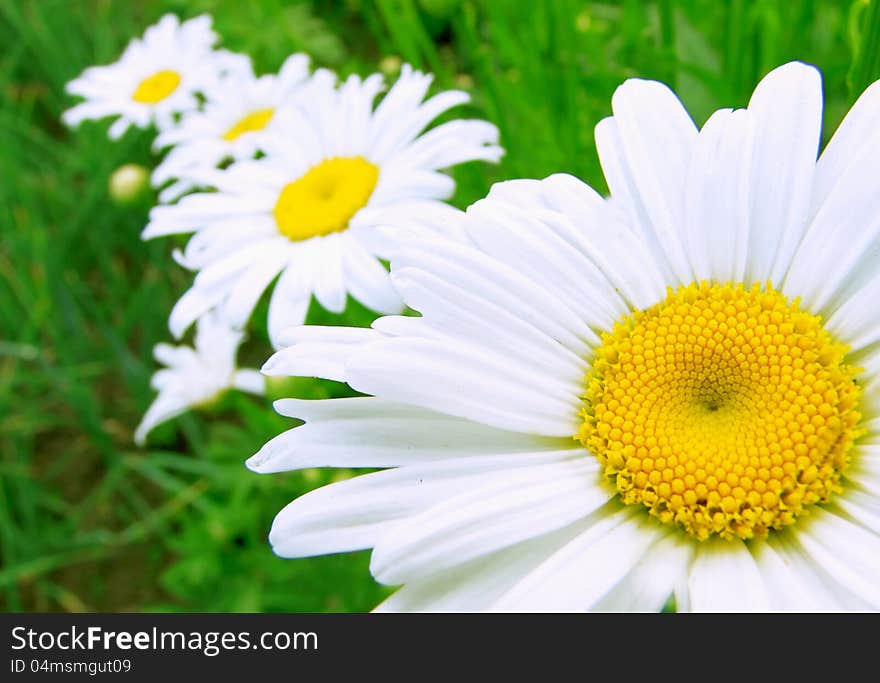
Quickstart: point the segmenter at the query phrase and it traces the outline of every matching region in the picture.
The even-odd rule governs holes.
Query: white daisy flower
[[[854,106],[817,162],[823,104],[817,70],[796,62],[773,71],[758,86],[746,110],[720,110],[699,131],[677,98],[661,83],[630,79],[615,92],[612,116],[596,127],[598,145],[613,204],[570,175],[498,184],[461,219],[470,243],[416,242],[392,258],[393,281],[405,302],[423,317],[381,317],[371,329],[299,327],[263,369],[269,375],[309,375],[344,381],[367,397],[315,401],[283,400],[277,410],[307,422],[271,440],[247,465],[259,473],[322,466],[388,468],[310,492],[287,506],[274,521],[269,541],[280,556],[295,557],[372,548],[371,572],[380,582],[402,586],[380,610],[657,610],[673,595],[678,610],[863,610],[880,608],[880,197],[878,185],[880,83],[873,85]]]
[[[259,141],[267,135],[272,135],[277,121],[274,113],[309,82],[309,58],[302,54],[294,54],[286,60],[278,74],[256,77],[251,69],[242,70],[220,80],[206,92],[203,110],[192,110],[184,114],[178,123],[160,132],[154,144],[155,149],[173,147],[152,175],[153,186],[159,187],[172,179],[178,180],[159,194],[160,201],[167,202],[194,188],[197,184],[194,178],[228,160],[252,159],[261,146]]]
[[[235,389],[258,395],[264,394],[265,381],[262,375],[255,369],[236,369],[235,356],[244,336],[241,331],[231,329],[218,315],[209,314],[198,320],[194,348],[160,343],[154,347],[154,358],[167,367],[159,370],[152,376],[151,385],[159,394],[148,409],[135,433],[135,441],[139,446],[145,443],[147,434],[160,423],[167,421],[191,409],[211,403],[228,390]]]
[[[377,73],[363,80],[353,75],[338,87],[329,71],[315,73],[307,96],[277,114],[277,133],[263,140],[266,156],[256,161],[242,161],[205,176],[206,183],[217,188],[216,192],[190,194],[174,205],[153,208],[143,238],[196,231],[178,261],[198,271],[194,284],[172,310],[169,326],[177,337],[203,312],[217,306],[233,325],[244,326],[261,294],[280,272],[268,309],[269,334],[275,344],[280,330],[304,321],[312,293],[325,310],[343,312],[349,294],[372,310],[383,313],[399,312],[403,306],[380,260],[388,255],[378,227],[389,223],[412,222],[433,212],[455,211],[441,201],[454,191],[453,179],[437,170],[470,160],[496,161],[501,155],[495,126],[481,120],[453,120],[420,135],[421,131],[442,112],[469,99],[465,92],[445,91],[424,101],[432,77],[405,67],[399,79],[374,109],[373,103],[384,82]]]
[[[131,41],[118,61],[110,65],[89,67],[77,78],[67,84],[66,92],[83,97],[85,101],[66,111],[61,117],[68,126],[76,126],[83,120],[119,116],[109,129],[109,138],[118,139],[131,125],[144,129],[153,123],[162,128],[172,124],[174,114],[196,109],[199,104],[195,94],[210,88],[223,73],[239,71],[249,67],[248,58],[224,51],[214,51],[212,47],[218,38],[211,28],[211,18],[205,14],[181,23],[175,15],[167,14],[146,30],[142,38]]]

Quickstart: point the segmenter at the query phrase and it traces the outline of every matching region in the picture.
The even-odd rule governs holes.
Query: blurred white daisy
[[[272,134],[276,124],[275,112],[308,83],[309,73],[309,60],[306,55],[294,54],[287,59],[278,73],[256,77],[251,69],[239,70],[220,80],[205,92],[204,110],[192,110],[184,114],[178,123],[161,131],[154,144],[156,150],[171,146],[169,153],[153,173],[152,182],[158,187],[173,179],[177,181],[159,194],[160,201],[167,202],[197,186],[193,178],[227,160],[251,159],[260,148],[260,139]]]
[[[68,126],[77,126],[82,120],[118,116],[108,131],[112,139],[119,138],[132,125],[143,129],[153,123],[161,128],[172,124],[174,114],[198,108],[196,94],[210,88],[222,74],[249,68],[248,58],[224,51],[214,51],[213,46],[218,38],[211,28],[211,17],[204,15],[180,23],[176,15],[168,14],[146,30],[142,38],[136,38],[131,41],[118,61],[110,65],[89,67],[77,78],[67,84],[66,91],[86,100],[66,111],[61,117]]]
[[[164,343],[157,344],[154,348],[155,359],[167,367],[157,371],[152,377],[151,385],[159,394],[148,409],[135,433],[135,442],[141,446],[145,443],[147,434],[159,424],[175,417],[191,409],[212,403],[230,388],[260,395],[264,393],[266,379],[255,369],[236,369],[235,356],[244,336],[241,331],[231,329],[220,317],[209,313],[198,321],[194,344],[194,348],[186,346],[174,346]]]
[[[304,321],[312,293],[324,308],[335,313],[345,309],[348,294],[372,310],[384,313],[401,311],[402,305],[379,258],[388,257],[379,229],[382,224],[416,222],[422,215],[453,210],[440,200],[451,196],[455,185],[451,177],[438,171],[469,160],[496,161],[501,155],[495,126],[480,120],[452,120],[420,135],[421,131],[442,112],[469,99],[465,92],[445,91],[423,101],[433,78],[405,66],[399,79],[374,110],[373,103],[384,82],[377,73],[363,80],[353,75],[338,87],[329,71],[314,74],[308,95],[277,114],[277,132],[263,141],[266,156],[256,161],[241,161],[222,171],[206,172],[203,180],[218,191],[187,195],[176,205],[153,208],[143,238],[196,231],[178,261],[199,272],[192,287],[172,310],[169,328],[178,337],[203,312],[217,306],[233,325],[244,326],[261,294],[280,272],[269,306],[268,327],[274,344],[281,329]]]
[[[384,584],[403,585],[380,610],[658,610],[673,596],[678,610],[860,610],[880,608],[880,237],[880,128],[880,82],[863,94],[817,162],[823,101],[818,71],[797,62],[771,72],[758,86],[746,110],[720,110],[699,131],[673,93],[660,83],[630,79],[615,92],[612,117],[598,124],[597,141],[613,204],[570,175],[498,184],[461,219],[469,244],[436,239],[402,248],[391,261],[394,285],[420,318],[385,316],[368,329],[305,327],[286,333],[291,346],[275,354],[263,369],[269,375],[314,375],[344,381],[367,397],[318,401],[280,400],[277,410],[307,422],[273,439],[247,463],[257,473],[323,466],[389,468],[311,491],[278,514],[269,537],[276,553],[289,558],[372,547],[371,573]]]

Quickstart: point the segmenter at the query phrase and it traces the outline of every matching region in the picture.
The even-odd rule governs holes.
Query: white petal
[[[658,260],[648,249],[644,240],[622,222],[622,213],[585,183],[568,174],[554,174],[542,180],[514,180],[497,183],[490,189],[489,198],[498,198],[519,207],[523,214],[532,213],[540,206],[543,231],[552,231],[552,237],[561,242],[560,248],[572,252],[565,257],[575,263],[586,259],[593,264],[582,268],[584,274],[596,269],[612,284],[616,294],[612,298],[621,297],[633,308],[646,308],[663,298],[667,285],[658,266]],[[476,225],[471,229],[478,233],[482,227]],[[544,208],[551,209],[554,213],[545,213]]]
[[[171,367],[176,366],[183,366],[189,363],[194,356],[194,350],[188,347],[176,346],[165,343],[159,343],[154,346],[153,355],[156,360],[164,365]]]
[[[354,298],[372,310],[383,314],[398,313],[404,309],[404,304],[391,283],[389,274],[383,265],[356,240],[351,237],[342,245],[344,278],[349,291]]]
[[[248,245],[203,267],[194,280],[196,285],[206,289],[237,278],[255,263],[259,263],[263,260],[272,258],[277,247],[272,240],[261,240],[253,244]],[[190,259],[185,259],[190,263]]]
[[[820,139],[823,103],[821,77],[817,69],[798,62],[791,62],[772,71],[759,83],[749,102],[748,111],[755,123],[754,151],[752,157],[751,187],[752,205],[747,276],[751,282],[780,282],[791,265],[793,254],[804,234],[811,200],[812,181]]]
[[[698,548],[696,557],[690,572],[688,585],[692,612],[764,612],[770,610],[770,597],[767,593],[759,568],[745,544],[737,538],[730,541],[718,539],[702,542]]]
[[[498,430],[461,419],[447,417],[435,412],[371,397],[310,401],[286,399],[275,402],[277,410],[283,414],[306,420],[306,424],[289,430],[271,440],[246,462],[253,471],[265,473],[312,467],[390,467],[443,459],[468,458],[497,454],[516,454],[543,451],[575,451],[579,445],[574,439],[545,438]],[[318,402],[322,413],[315,417],[309,417]]]
[[[768,542],[800,583],[806,586],[814,601],[818,603],[823,611],[862,610],[866,608],[865,603],[839,583],[835,578],[824,571],[796,541],[800,529],[787,529],[769,538]]]
[[[659,612],[665,605],[673,593],[674,587],[686,578],[687,570],[693,554],[693,543],[675,532],[661,539],[645,553],[629,573],[593,607],[598,611],[621,612]]]
[[[406,584],[376,608],[376,612],[471,612],[489,609],[495,601],[556,551],[584,530],[586,523],[581,521],[557,531],[532,539],[428,577]]]
[[[342,254],[339,234],[332,234],[316,239],[311,252],[316,260],[314,267],[314,293],[317,300],[326,310],[335,313],[340,313],[345,310],[347,301],[345,280],[342,263]]]
[[[599,343],[599,337],[575,312],[532,278],[526,276],[507,264],[467,245],[439,239],[423,241],[420,246],[401,249],[395,256],[392,265],[392,272],[409,267],[427,272],[469,291],[541,330],[580,356],[587,355],[590,346]],[[426,316],[433,314],[429,306],[419,312]],[[416,307],[403,295],[407,304]]]
[[[569,436],[578,432],[580,400],[564,383],[507,363],[502,355],[497,356],[443,340],[423,339],[388,339],[369,344],[352,353],[345,372],[348,384],[360,392],[415,405],[479,422],[499,428],[550,436]]]
[[[503,149],[497,145],[498,139],[498,129],[493,125],[485,121],[471,120],[455,120],[440,125],[421,136],[400,153],[394,161],[404,166],[429,169],[444,169],[463,162],[480,159],[486,161],[497,162],[503,154]]]
[[[805,576],[786,555],[777,550],[778,542],[774,537],[765,541],[752,542],[751,551],[764,584],[770,608],[776,611],[823,611],[837,609],[837,604],[826,591],[817,588],[814,582],[808,580]]]
[[[658,255],[665,255],[667,264],[665,271],[672,281],[686,284],[693,279],[682,245],[681,230],[684,223],[684,193],[688,163],[697,137],[697,129],[677,97],[664,84],[631,78],[616,90],[612,99],[613,119],[601,122],[596,129],[596,139],[601,163],[613,197],[619,198],[627,208],[646,241]]]
[[[452,178],[440,172],[421,170],[405,167],[388,165],[383,167],[380,172],[380,178],[369,200],[369,206],[383,208],[393,206],[396,202],[423,199],[446,199],[452,196],[455,186]]]
[[[486,486],[462,488],[464,492],[406,519],[381,538],[373,550],[371,572],[382,583],[399,584],[460,564],[531,538],[554,531],[585,517],[607,501],[611,494],[601,485],[598,460],[589,457],[561,463],[517,470]]]
[[[274,256],[271,255],[261,259],[247,268],[238,278],[237,282],[222,305],[222,313],[231,325],[241,327],[245,326],[255,306],[266,289],[282,268],[286,266],[287,254],[281,253]]]
[[[557,233],[565,228],[557,225],[567,218],[554,211],[546,211],[534,206],[527,212],[515,204],[506,202],[497,194],[490,199],[479,201],[469,207],[467,225],[469,235],[481,250],[545,288],[556,299],[563,302],[581,320],[595,330],[608,330],[621,316],[629,312],[624,301],[600,269]]]
[[[156,426],[181,414],[189,409],[186,399],[178,394],[168,392],[160,393],[148,409],[135,431],[134,440],[137,445],[141,446],[145,444],[148,433],[153,430]]]
[[[852,353],[856,354],[869,349],[880,342],[880,308],[876,305],[880,297],[880,267],[875,275],[859,290],[849,295],[839,308],[830,316],[825,326],[836,338],[843,340],[851,347]]]
[[[644,558],[650,553],[650,548],[667,532],[650,520],[645,520],[640,511],[631,508],[621,510],[612,505],[610,510],[602,510],[595,516],[591,525],[577,537],[550,557],[491,606],[493,610],[511,612],[586,611],[595,607]]]
[[[111,125],[108,131],[108,135],[111,140],[118,140],[129,129],[133,122],[127,116],[122,116]]]
[[[424,239],[442,237],[456,241],[467,242],[462,225],[465,212],[440,201],[431,199],[404,200],[385,207],[368,207],[358,212],[352,220],[350,230],[357,239],[370,253],[387,260],[393,260],[393,256],[399,249],[408,244],[420,244]]]
[[[270,341],[276,349],[280,335],[285,329],[303,324],[311,301],[313,275],[310,264],[304,258],[299,257],[283,271],[276,284],[270,300],[268,315],[268,329]]]
[[[880,497],[855,489],[850,489],[843,495],[837,497],[831,509],[836,513],[880,537]]]
[[[876,136],[863,140],[863,149],[842,172],[838,180],[814,215],[807,234],[803,239],[785,283],[785,292],[791,296],[800,296],[808,310],[831,313],[838,306],[851,306],[849,299],[866,290],[876,290],[880,269],[877,256],[880,245],[880,199],[876,179],[880,174],[880,137]],[[863,316],[872,317],[875,325],[878,317],[876,305],[869,305]],[[822,273],[822,277],[816,277],[816,273]],[[862,295],[859,303],[865,303]]]
[[[573,380],[575,393],[582,390],[583,378],[587,371],[585,360],[533,325],[523,320],[490,299],[481,297],[479,292],[412,267],[395,269],[392,279],[396,289],[413,308],[428,313],[421,319],[422,327],[428,327],[440,336],[447,336],[455,340],[490,340],[495,351],[508,357],[510,363],[527,366],[555,377],[568,377]]]
[[[851,464],[845,472],[845,476],[849,482],[880,499],[880,445],[858,443],[855,447]]]
[[[142,234],[143,239],[175,233],[191,232],[217,221],[257,216],[271,210],[272,204],[267,202],[267,198],[259,196],[249,197],[236,196],[220,192],[212,193],[195,193],[182,198],[177,204],[170,206],[157,206],[150,211],[150,221]]]
[[[845,117],[822,153],[816,165],[813,196],[813,214],[838,187],[844,185],[851,165],[869,162],[868,156],[877,156],[877,146],[880,142],[880,131],[877,127],[877,121],[880,114],[880,80],[869,86],[861,95]]]
[[[83,120],[99,119],[119,112],[116,103],[108,100],[94,100],[83,102],[65,111],[62,115],[62,121],[68,126],[73,127],[78,126]]]
[[[226,294],[226,289],[222,284],[214,287],[200,287],[194,285],[176,302],[169,316],[169,328],[173,336],[179,340],[192,323],[217,305]]]
[[[279,71],[277,82],[283,86],[288,88],[305,80],[309,74],[309,67],[310,59],[308,55],[300,53],[293,54],[286,58]]]
[[[265,390],[265,378],[259,371],[251,369],[240,369],[235,372],[233,376],[233,386],[238,390],[258,395],[262,395]]]
[[[880,583],[877,579],[880,574],[880,537],[826,510],[818,509],[797,533],[796,539],[811,561],[847,591],[855,595],[873,609],[880,609]]]
[[[460,459],[422,464],[364,475],[323,487],[302,496],[285,507],[275,519],[269,538],[275,553],[285,557],[297,557],[367,548],[373,546],[404,519],[443,501],[453,498],[463,490],[489,486],[497,480],[503,481],[512,476],[511,472],[527,473],[540,468],[536,463],[555,459],[539,454],[530,456],[522,454],[517,462],[508,457]]]
[[[347,381],[346,367],[350,354],[368,342],[379,339],[380,335],[375,330],[334,326],[298,326],[288,328],[277,336],[277,346],[284,347],[267,360],[261,369],[263,373],[272,376],[303,376],[316,377],[343,382]]]
[[[753,124],[747,111],[720,110],[711,116],[700,132],[689,168],[685,201],[685,227],[684,236],[688,254],[696,280],[708,279],[718,282],[743,281],[745,273],[746,257],[749,241],[749,186],[753,140]]]

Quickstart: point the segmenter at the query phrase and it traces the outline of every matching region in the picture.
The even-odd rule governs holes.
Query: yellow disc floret
[[[232,126],[223,134],[222,138],[227,141],[233,141],[245,133],[262,130],[268,125],[274,114],[274,108],[268,108],[252,112],[242,118]]]
[[[749,539],[790,524],[811,504],[828,500],[840,487],[839,480],[859,430],[857,370],[843,360],[848,348],[833,341],[818,319],[770,287],[709,284],[705,282],[670,291],[663,302],[627,317],[604,335],[587,379],[582,426],[577,438],[602,461],[606,477],[615,485],[623,502],[645,506],[656,519],[678,525],[701,541],[711,536]]]
[[[155,104],[163,100],[174,92],[181,82],[181,77],[179,73],[171,70],[162,70],[142,80],[137,87],[132,96],[134,101],[144,104]]]
[[[353,157],[335,157],[324,160],[295,181],[286,185],[281,192],[274,209],[274,215],[279,231],[292,240],[300,240],[344,230],[355,213],[366,205],[378,181],[379,171],[378,167],[361,156]]]

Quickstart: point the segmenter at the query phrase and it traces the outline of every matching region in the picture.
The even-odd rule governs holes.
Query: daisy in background
[[[311,467],[388,468],[307,493],[279,512],[269,538],[277,555],[297,557],[372,548],[371,572],[382,583],[402,586],[380,610],[658,610],[673,596],[677,610],[880,610],[880,182],[880,82],[857,101],[817,162],[822,112],[821,75],[809,66],[794,62],[771,72],[758,86],[746,110],[718,110],[699,131],[674,94],[659,82],[628,80],[613,95],[613,115],[596,127],[598,148],[614,205],[571,176],[500,183],[460,219],[469,242],[422,240],[403,248],[392,259],[393,281],[405,302],[423,317],[381,317],[371,329],[303,327],[286,334],[291,345],[269,359],[264,374],[318,376],[345,382],[368,397],[276,403],[278,411],[307,422],[271,440],[247,464],[259,473]]]
[[[66,92],[83,97],[85,101],[66,111],[61,118],[68,126],[75,126],[87,119],[98,119],[110,116],[118,117],[109,130],[110,139],[118,139],[133,125],[143,129],[154,123],[161,129],[172,124],[174,115],[198,108],[196,93],[210,89],[221,75],[249,68],[249,60],[244,56],[212,49],[218,38],[211,28],[211,17],[204,15],[180,23],[176,15],[168,14],[146,30],[142,38],[131,41],[118,61],[110,65],[89,67],[77,78],[67,84]]]
[[[239,70],[218,81],[204,93],[205,101],[202,110],[191,110],[183,114],[179,122],[161,131],[153,144],[156,151],[171,146],[168,154],[152,175],[152,184],[158,187],[173,179],[177,181],[159,193],[160,202],[168,202],[195,187],[194,177],[198,178],[204,171],[214,169],[224,161],[252,159],[261,148],[261,140],[274,134],[277,122],[276,112],[298,93],[303,90],[309,79],[309,58],[302,54],[294,54],[287,59],[278,73],[256,77],[251,68]]]
[[[232,329],[216,315],[208,314],[198,321],[194,347],[174,346],[164,343],[157,344],[154,349],[155,359],[168,367],[158,370],[152,377],[151,386],[160,393],[148,409],[135,433],[135,441],[139,446],[145,443],[147,434],[159,424],[175,417],[193,408],[212,403],[228,390],[235,389],[258,395],[264,394],[265,380],[258,371],[251,369],[236,369],[235,359],[237,350],[243,339],[243,332]]]
[[[343,312],[349,294],[369,308],[380,313],[400,312],[402,304],[380,259],[388,255],[379,228],[384,224],[417,222],[424,215],[456,211],[441,201],[453,194],[454,180],[439,170],[470,160],[497,161],[501,155],[496,127],[481,120],[452,120],[420,134],[439,114],[470,99],[465,92],[446,91],[425,99],[432,77],[404,66],[399,79],[374,109],[374,101],[385,84],[378,73],[363,79],[353,75],[338,87],[332,74],[322,70],[313,75],[308,94],[273,116],[273,134],[260,141],[266,156],[254,161],[240,161],[221,171],[204,172],[201,184],[216,187],[216,192],[190,194],[174,205],[153,208],[143,238],[195,231],[178,261],[198,272],[192,288],[177,303],[170,316],[170,330],[178,338],[197,317],[216,307],[233,326],[244,326],[263,291],[278,277],[269,305],[268,328],[274,345],[281,330],[304,321],[312,294],[327,311]]]

